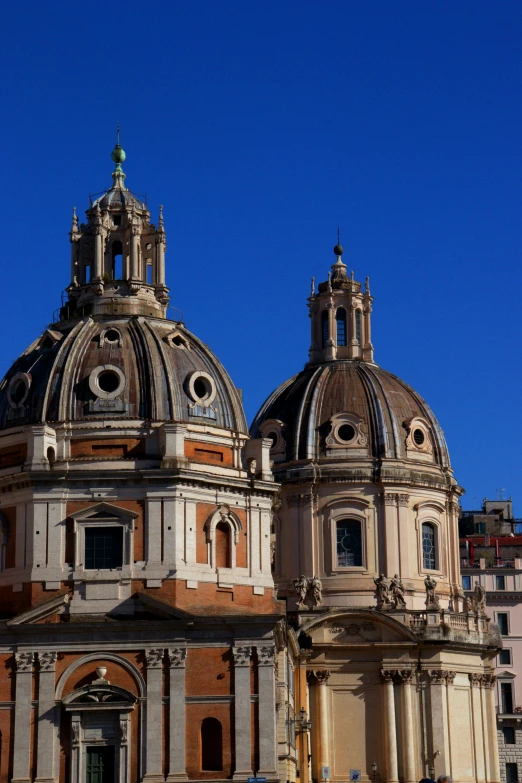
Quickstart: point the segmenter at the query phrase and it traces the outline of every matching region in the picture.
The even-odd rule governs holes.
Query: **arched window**
[[[201,728],[201,771],[223,771],[222,735],[222,726],[219,720],[212,718],[206,718],[202,721]]]
[[[153,282],[153,271],[152,264],[148,263],[146,268],[147,274],[147,284],[152,286]]]
[[[216,567],[227,568],[231,567],[231,531],[228,524],[221,520],[216,526],[215,531],[215,547]]]
[[[337,555],[337,564],[339,567],[362,566],[362,537],[361,524],[358,520],[350,519],[345,519],[337,522],[336,529]]]
[[[356,310],[355,315],[355,336],[356,338],[359,343],[361,342],[361,312],[360,310]]]
[[[322,313],[321,318],[322,343],[322,347],[325,348],[329,337],[328,311],[324,310]]]
[[[123,278],[122,255],[122,242],[118,240],[113,242],[112,247],[112,274],[113,280],[120,280]]]
[[[346,325],[346,310],[341,307],[336,310],[336,319],[337,341],[337,346],[347,346]]]
[[[436,564],[437,555],[436,548],[436,534],[434,525],[430,523],[422,523],[422,549],[423,569],[434,570],[437,568]]]

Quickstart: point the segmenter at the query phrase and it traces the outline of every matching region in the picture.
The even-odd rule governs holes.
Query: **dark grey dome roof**
[[[114,316],[97,320],[87,317],[78,322],[53,325],[21,355],[8,371],[0,384],[0,429],[30,423],[94,420],[101,415],[105,417],[202,423],[247,432],[246,422],[239,394],[222,365],[207,347],[181,324],[163,319],[140,316]],[[97,378],[107,393],[96,393]]]
[[[443,433],[436,418],[426,402],[405,382],[374,364],[355,360],[346,360],[309,365],[300,373],[284,383],[270,395],[257,414],[250,429],[251,437],[260,437],[263,421],[276,420],[283,423],[286,446],[286,460],[320,459],[325,456],[324,444],[331,418],[337,414],[348,413],[360,417],[364,431],[368,435],[369,455],[374,458],[391,458],[406,459],[406,443],[408,423],[417,417],[424,419],[428,425],[433,446],[433,461],[441,467],[450,467],[449,455]]]

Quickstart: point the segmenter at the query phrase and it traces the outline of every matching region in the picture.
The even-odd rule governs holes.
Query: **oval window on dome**
[[[114,365],[103,365],[94,369],[89,376],[89,387],[95,396],[102,399],[114,399],[120,395],[124,391],[126,384],[126,379],[122,370],[118,367]]]
[[[211,376],[207,373],[202,371],[197,371],[190,374],[187,378],[185,387],[189,395],[194,402],[205,407],[210,406],[216,395],[216,390],[215,383]]]
[[[21,372],[14,375],[9,384],[7,391],[7,395],[9,403],[13,408],[20,408],[26,400],[31,386],[31,376],[27,373],[21,373]]]
[[[425,434],[422,429],[418,428],[416,428],[413,433],[413,438],[416,445],[420,447],[424,444],[426,439]]]

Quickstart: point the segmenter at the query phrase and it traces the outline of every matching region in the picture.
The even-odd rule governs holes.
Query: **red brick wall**
[[[20,465],[24,462],[27,456],[27,443],[23,443],[0,449],[0,469],[4,469],[8,467]]]
[[[227,447],[187,440],[185,440],[185,457],[192,461],[208,464],[216,464],[226,466],[233,466],[233,450]]]
[[[263,596],[253,595],[252,586],[237,585],[231,591],[218,588],[216,584],[200,582],[197,589],[187,589],[185,580],[168,580],[163,581],[161,588],[147,589],[143,580],[132,580],[132,592],[143,592],[180,608],[196,614],[208,615],[231,614],[277,614],[282,613],[282,609],[274,598],[272,590],[266,588]]]
[[[203,503],[198,503],[196,506],[196,563],[208,564],[208,554],[205,527],[206,523],[209,518],[216,510],[215,504]]]
[[[232,748],[233,744],[232,735],[232,704],[226,703],[192,704],[188,702],[186,716],[186,745],[187,773],[190,779],[203,779],[207,780],[227,778],[232,776],[234,762]],[[218,772],[201,771],[200,734],[200,730],[203,719],[211,716],[221,722],[223,733],[223,771]]]
[[[102,459],[105,457],[125,457],[134,458],[145,455],[145,438],[121,439],[114,439],[80,439],[71,441],[71,458],[84,457],[95,457]]]
[[[222,648],[201,648],[188,650],[186,665],[186,695],[230,695],[232,691],[232,655],[229,647]]]

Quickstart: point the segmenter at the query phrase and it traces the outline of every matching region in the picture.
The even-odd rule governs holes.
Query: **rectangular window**
[[[506,636],[509,634],[508,619],[508,612],[498,612],[496,615],[496,621],[498,625],[500,632],[502,636]]]
[[[113,215],[112,220],[113,218],[113,224],[116,225],[121,225],[121,215]]]
[[[495,580],[496,590],[505,590],[505,576],[503,575],[496,575]]]
[[[500,682],[501,698],[501,710],[502,714],[513,714],[513,693],[512,684],[509,682]]]
[[[123,527],[92,527],[85,529],[85,568],[91,570],[120,568],[123,563]]]
[[[362,566],[362,547],[361,524],[358,520],[343,520],[337,523],[336,534],[337,532],[337,563],[339,567]]]
[[[515,728],[512,726],[504,726],[503,728],[504,744],[510,744],[515,745]]]
[[[518,783],[518,772],[516,763],[506,763],[506,783]]]
[[[501,650],[498,656],[498,665],[506,666],[510,666],[512,663],[511,649],[507,648]]]
[[[462,577],[462,585],[464,590],[471,590],[471,576],[465,576],[467,575],[463,576]]]

